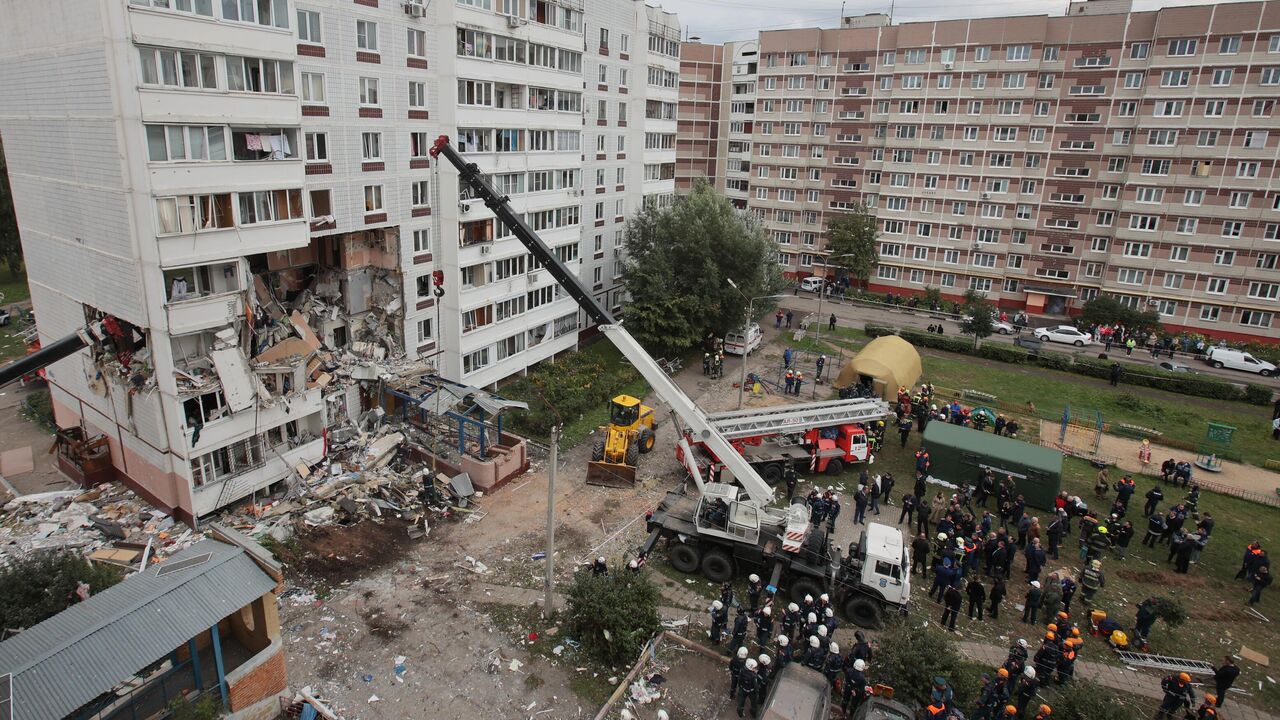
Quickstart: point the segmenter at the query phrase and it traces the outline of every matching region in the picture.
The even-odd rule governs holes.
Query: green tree
[[[778,293],[785,285],[776,261],[777,249],[753,216],[740,211],[703,181],[669,208],[645,208],[628,221],[624,235],[627,258],[623,278],[631,300],[626,309],[626,324],[632,335],[656,355],[680,354],[700,340],[707,331],[720,335],[741,326],[747,304],[743,297],[755,297]],[[760,315],[771,310],[769,303],[756,303],[754,308]],[[726,282],[731,278],[740,287],[741,294]]]
[[[891,622],[880,636],[869,674],[874,681],[886,683],[894,688],[895,698],[909,705],[923,706],[928,704],[934,678],[943,677],[952,685],[957,705],[962,708],[971,708],[977,696],[979,672],[978,668],[962,660],[952,639],[941,632],[929,630],[924,623],[909,618]]]
[[[942,294],[940,288],[932,286],[926,286],[923,292],[922,301],[925,308],[933,308],[936,303],[941,308],[942,298]]]
[[[1160,328],[1159,315],[1152,310],[1138,311],[1123,305],[1115,296],[1099,295],[1084,305],[1078,322],[1083,326],[1088,327],[1095,325],[1113,325],[1118,323],[1130,330],[1147,331]]]
[[[0,140],[0,260],[4,261],[12,274],[20,273],[23,269],[23,258],[16,216],[7,171],[3,144]]]
[[[0,628],[29,628],[67,608],[73,602],[78,582],[82,581],[90,585],[90,592],[96,594],[123,580],[122,570],[112,566],[92,564],[75,552],[65,551],[33,554],[16,560],[0,571]]]
[[[836,267],[865,286],[879,257],[876,242],[878,235],[877,219],[867,206],[861,204],[853,210],[832,215],[828,220],[827,229],[828,246],[831,254],[830,265]]]
[[[961,333],[973,336],[975,349],[980,340],[992,334],[995,329],[992,315],[994,308],[982,293],[969,289],[964,296],[964,303],[963,318],[961,322]]]
[[[608,575],[596,576],[584,568],[575,574],[572,582],[565,590],[568,635],[578,640],[587,653],[607,666],[629,666],[647,641],[661,629],[658,607],[659,595],[657,588],[639,573],[618,570]]]
[[[1058,687],[1055,696],[1051,696],[1046,700],[1053,710],[1052,716],[1053,720],[1142,720],[1149,716],[1150,707],[1141,707],[1133,698],[1121,695],[1091,683],[1080,682],[1078,680]]]

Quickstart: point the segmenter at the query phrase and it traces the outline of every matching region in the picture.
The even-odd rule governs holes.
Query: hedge
[[[1034,362],[1045,368],[1109,380],[1111,371],[1111,362],[1076,357],[1063,353],[1042,351],[1034,358],[1020,347],[997,344],[984,344],[975,349],[970,338],[934,334],[910,328],[896,329],[880,325],[867,325],[864,330],[870,338],[896,334],[915,346],[936,349],[1008,363],[1019,364]],[[1243,392],[1231,383],[1206,375],[1149,369],[1138,372],[1126,365],[1121,383],[1155,388],[1186,395],[1225,400],[1241,400],[1258,406],[1272,403],[1273,391],[1268,385],[1248,384]]]

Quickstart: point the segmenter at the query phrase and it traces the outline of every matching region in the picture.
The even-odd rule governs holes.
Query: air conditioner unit
[[[528,20],[514,16],[507,16],[507,24],[509,28],[517,28],[528,24]]]
[[[946,70],[951,70],[954,68],[954,64],[949,62],[943,62],[942,67]]]
[[[417,2],[406,2],[403,7],[406,14],[410,15],[411,17],[420,18],[424,17],[426,11],[424,6]]]
[[[480,248],[480,254],[490,254],[492,248],[492,244],[483,244]]]
[[[1159,300],[1152,298],[1147,300],[1147,304],[1150,306],[1155,306],[1159,305]]]
[[[981,199],[988,199],[990,198],[990,194],[985,192],[981,194]]]

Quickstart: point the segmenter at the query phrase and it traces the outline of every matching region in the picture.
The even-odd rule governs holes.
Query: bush
[[[952,336],[934,334],[912,329],[903,329],[898,333],[901,337],[917,347],[925,347],[963,354],[973,354],[972,341],[964,338]]]
[[[14,560],[0,572],[0,628],[29,628],[57,614],[72,604],[79,581],[89,584],[92,595],[105,590],[123,579],[123,570],[113,566],[92,564],[73,551],[64,551],[34,554]]]
[[[222,707],[214,692],[206,692],[193,702],[188,702],[182,698],[176,698],[169,703],[170,720],[215,720],[222,717]]]
[[[56,426],[50,392],[46,389],[41,389],[28,396],[21,406],[21,413],[24,418],[52,432],[56,430]]]
[[[1071,369],[1072,360],[1071,356],[1062,353],[1042,351],[1039,355],[1038,362],[1041,366],[1051,370],[1068,371]]]
[[[938,676],[946,677],[953,689],[958,707],[971,707],[976,700],[980,674],[961,659],[952,640],[940,632],[930,632],[924,626],[910,619],[903,619],[890,624],[878,639],[878,646],[869,670],[869,675],[877,681],[882,681],[894,687],[895,699],[910,705],[923,706],[928,704],[933,679]]]
[[[982,344],[977,351],[977,356],[993,360],[1018,364],[1027,362],[1029,358],[1029,354],[1024,350],[1018,347],[992,343],[988,344]]]
[[[1118,694],[1091,683],[1084,683],[1078,680],[1058,688],[1056,695],[1047,701],[1053,709],[1052,720],[1141,720],[1148,716],[1148,708],[1138,709]],[[1029,708],[1033,711],[1038,705],[1034,704]]]
[[[585,568],[576,573],[572,582],[565,590],[568,634],[580,642],[583,650],[607,666],[630,666],[646,642],[661,629],[658,607],[659,591],[639,573],[620,571],[597,577]]]
[[[870,338],[875,338],[889,335],[893,335],[897,333],[895,329],[890,327],[877,325],[867,324],[864,328],[865,334]]]
[[[504,397],[525,401],[529,406],[528,410],[506,414],[506,423],[513,432],[545,438],[550,427],[558,422],[571,423],[593,408],[602,407],[625,386],[639,380],[639,375],[629,363],[622,360],[606,363],[597,352],[584,351],[566,355],[553,362],[545,362],[530,370],[527,376],[502,387],[501,393]]]
[[[1267,405],[1272,403],[1273,399],[1273,391],[1271,387],[1253,383],[1247,384],[1243,394],[1243,398],[1245,402],[1256,405]]]
[[[1227,400],[1240,400],[1241,394],[1235,385],[1212,377],[1187,373],[1177,373],[1147,368],[1138,370],[1130,366],[1124,366],[1124,371],[1119,382],[1126,384],[1156,388],[1186,395]],[[1069,369],[1075,373],[1098,378],[1109,379],[1112,364],[1095,360],[1078,359]]]

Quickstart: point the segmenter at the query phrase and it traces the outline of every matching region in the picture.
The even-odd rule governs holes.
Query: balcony
[[[161,264],[170,266],[217,260],[305,247],[310,243],[307,220],[300,218],[295,220],[236,227],[219,228],[157,237],[157,242]]]
[[[291,28],[281,28],[253,23],[231,22],[163,9],[155,9],[128,4],[129,19],[133,43],[163,47],[198,48],[226,52],[232,54],[293,60],[296,56],[296,41]]]
[[[233,291],[193,298],[167,303],[165,307],[168,323],[168,333],[173,334],[185,334],[202,330],[227,326],[236,319],[244,316],[244,306],[243,295],[238,291]]]

